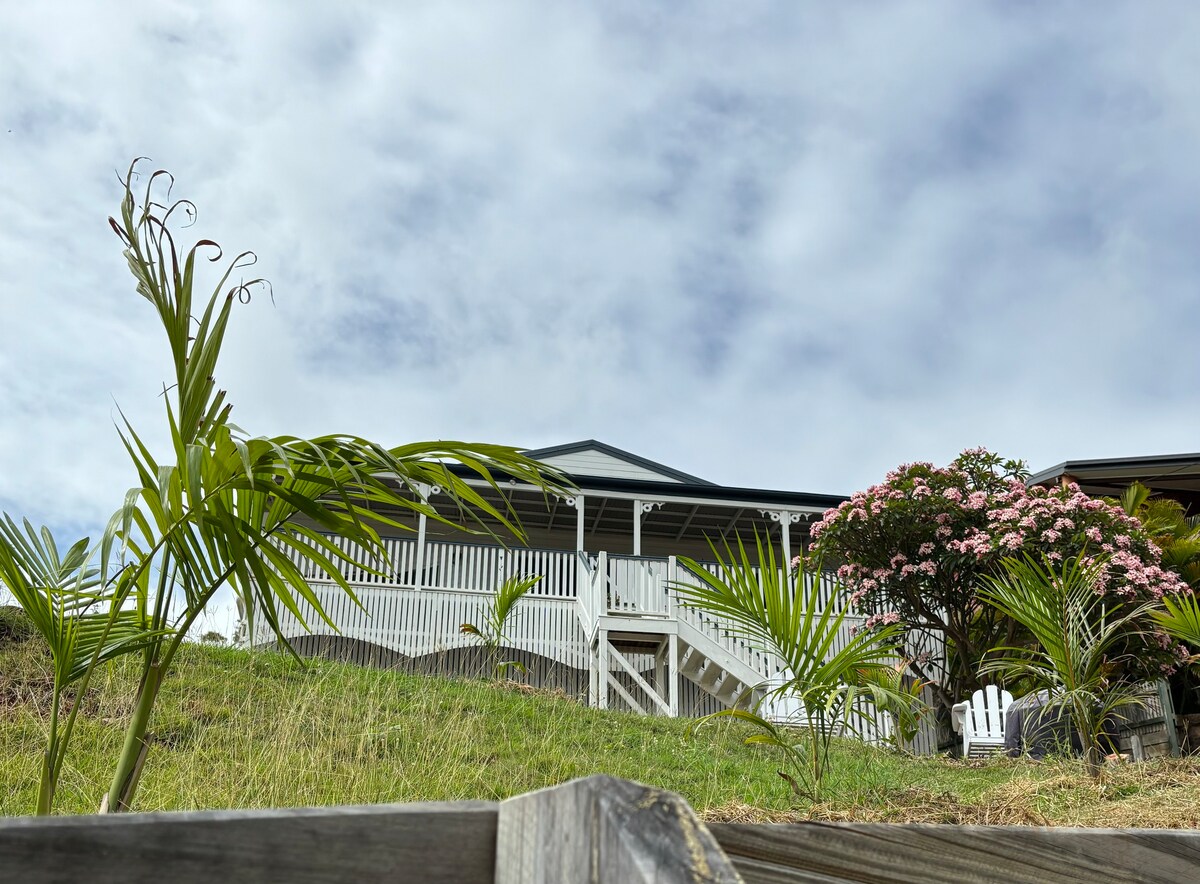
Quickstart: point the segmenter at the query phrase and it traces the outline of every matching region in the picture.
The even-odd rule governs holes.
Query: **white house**
[[[511,624],[508,658],[523,662],[533,683],[560,687],[601,708],[626,708],[639,713],[693,716],[731,705],[780,672],[780,662],[733,637],[715,617],[679,604],[668,587],[687,574],[677,557],[712,560],[708,540],[751,539],[755,531],[770,538],[782,564],[807,545],[809,524],[845,498],[830,495],[722,486],[593,440],[526,452],[529,456],[567,474],[578,490],[575,496],[548,500],[538,488],[502,482],[503,501],[482,482],[476,483],[496,505],[512,506],[528,535],[528,546],[503,546],[485,536],[464,534],[410,513],[411,535],[386,540],[390,561],[386,578],[365,572],[345,574],[363,604],[358,608],[331,582],[313,573],[311,583],[341,635],[336,635],[311,611],[304,614],[312,633],[283,611],[282,630],[301,653],[332,655],[366,663],[412,667],[427,671],[460,672],[479,661],[473,638],[460,634],[460,624],[480,621],[491,594],[506,577],[538,574],[543,579],[520,604]],[[461,518],[454,504],[431,487],[426,498],[445,518]],[[261,631],[255,641],[271,641],[269,631]]]

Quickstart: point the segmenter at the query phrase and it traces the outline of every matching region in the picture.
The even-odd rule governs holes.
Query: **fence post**
[[[498,812],[495,884],[571,884],[577,882],[592,884],[650,884],[733,884],[742,880],[712,835],[680,796],[605,775],[598,775],[502,801]]]
[[[1178,737],[1173,702],[1168,683],[1165,679],[1159,679],[1156,685],[1157,692],[1161,707],[1167,736],[1169,749],[1171,757],[1178,758],[1182,755]]]

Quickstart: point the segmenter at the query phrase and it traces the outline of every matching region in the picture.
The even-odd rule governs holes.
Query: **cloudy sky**
[[[145,302],[137,297],[106,219],[120,198],[116,174],[139,154],[170,170],[201,213],[193,233],[258,253],[276,294],[239,308],[219,373],[241,426],[254,434],[355,432],[390,444],[436,437],[538,446],[592,437],[724,484],[849,494],[904,460],[948,461],[960,449],[981,444],[1041,469],[1067,459],[1200,450],[1196,344],[1200,336],[1200,7],[1192,3],[856,2],[827,3],[513,2],[251,3],[5,4],[0,17],[0,509],[80,533],[103,522],[133,478],[113,427],[117,405],[156,440],[166,345]]]

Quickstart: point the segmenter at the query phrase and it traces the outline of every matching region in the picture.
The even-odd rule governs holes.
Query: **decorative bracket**
[[[772,510],[760,509],[759,511],[762,516],[768,517],[774,522],[782,524],[796,524],[804,519],[804,514],[785,510],[773,511]]]
[[[438,485],[430,485],[425,483],[417,482],[415,486],[423,502],[428,503],[429,498],[435,495],[442,494],[443,488]]]

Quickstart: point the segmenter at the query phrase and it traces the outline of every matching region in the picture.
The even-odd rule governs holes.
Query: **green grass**
[[[1200,766],[1191,761],[1114,769],[1099,788],[1072,762],[1041,764],[1000,760],[981,764],[911,757],[840,740],[826,801],[818,806],[799,802],[777,775],[778,759],[771,751],[741,744],[747,731],[736,723],[712,724],[689,736],[687,722],[587,709],[566,698],[475,681],[438,679],[317,661],[304,668],[281,654],[187,647],[166,682],[151,727],[155,740],[138,795],[138,810],[268,807],[506,797],[601,771],[680,792],[701,814],[713,819],[914,819],[930,821],[1104,825],[1200,825]],[[34,803],[47,700],[48,661],[33,642],[0,645],[0,815],[28,814]],[[134,668],[116,663],[99,674],[78,727],[55,807],[60,813],[92,812],[107,788],[136,686]]]

